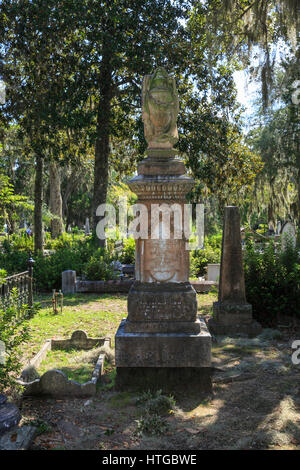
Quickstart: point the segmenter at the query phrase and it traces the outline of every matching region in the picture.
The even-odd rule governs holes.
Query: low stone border
[[[131,287],[135,280],[120,280],[98,281],[89,281],[77,280],[75,283],[75,292],[78,293],[128,293]]]
[[[75,287],[74,292],[81,293],[128,293],[135,280],[127,280],[97,281],[85,281],[81,280],[75,282]],[[219,285],[215,282],[211,281],[190,281],[191,285],[193,286],[197,293],[208,293],[213,287]]]
[[[101,352],[99,356],[93,372],[91,380],[82,384],[68,378],[61,370],[53,369],[46,372],[39,378],[29,382],[24,381],[21,377],[17,382],[24,387],[24,395],[49,395],[57,397],[62,396],[69,396],[78,397],[95,395],[97,383],[103,374],[105,354]],[[31,366],[38,368],[50,350],[67,350],[72,348],[80,350],[88,350],[98,346],[111,347],[111,342],[110,338],[89,338],[85,332],[81,330],[76,330],[72,335],[70,339],[52,339],[46,341],[40,350],[28,364],[26,367]],[[25,374],[25,368],[20,377]]]
[[[217,283],[213,281],[208,281],[204,280],[206,281],[190,281],[191,284],[197,293],[206,293],[210,292],[213,287],[218,286],[218,283]]]

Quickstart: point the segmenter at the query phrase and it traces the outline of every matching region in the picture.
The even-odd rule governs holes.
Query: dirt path
[[[273,332],[266,332],[258,339],[250,340],[241,338],[235,340],[217,338],[219,342],[213,344],[214,377],[213,396],[205,400],[201,399],[195,390],[191,390],[187,383],[187,393],[175,396],[177,406],[168,416],[161,416],[160,421],[153,426],[153,430],[158,430],[161,423],[167,424],[167,429],[162,436],[137,434],[137,420],[145,418],[145,411],[143,407],[136,404],[137,394],[119,393],[107,388],[109,384],[100,387],[96,396],[91,399],[67,399],[61,400],[28,398],[23,400],[22,413],[24,422],[35,420],[41,433],[35,440],[32,449],[209,449],[300,449],[300,366],[293,365],[291,361],[291,344],[294,339],[300,338],[300,333],[285,333],[285,337],[278,339],[272,339]],[[107,375],[106,382],[110,380]]]

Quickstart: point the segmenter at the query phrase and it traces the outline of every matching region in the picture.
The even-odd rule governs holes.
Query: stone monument
[[[255,336],[261,332],[261,325],[252,318],[252,306],[246,300],[241,241],[240,226],[240,216],[238,207],[228,205],[225,209],[222,242],[222,248],[218,302],[213,303],[213,318],[209,320],[209,329],[215,334],[223,335],[241,333],[251,336]]]
[[[72,270],[67,270],[62,272],[62,292],[65,294],[74,294],[76,291],[76,271]]]
[[[143,205],[147,209],[142,220],[145,229],[136,242],[136,280],[128,294],[128,318],[122,321],[115,338],[117,378],[116,385],[119,389],[131,387],[152,388],[173,388],[179,386],[195,385],[205,392],[211,392],[211,337],[204,321],[197,318],[196,292],[189,282],[189,252],[186,248],[187,241],[184,232],[184,211],[185,197],[194,185],[193,179],[186,175],[184,163],[175,157],[177,151],[172,147],[178,141],[177,118],[179,105],[175,79],[170,77],[163,68],[159,68],[151,75],[144,77],[142,93],[142,105],[145,137],[148,143],[147,156],[138,166],[138,175],[129,181],[129,188],[138,195],[138,203]],[[171,216],[154,219],[153,214],[160,207]],[[175,210],[180,211],[183,223],[178,227]]]
[[[293,223],[289,221],[288,221],[286,222],[285,222],[281,229],[281,245],[283,250],[285,250],[289,245],[295,248],[296,244],[297,234],[296,236],[296,231],[295,227]]]
[[[8,403],[5,395],[0,394],[0,436],[7,432],[16,427],[19,422],[21,418],[21,415],[17,407],[12,403]]]

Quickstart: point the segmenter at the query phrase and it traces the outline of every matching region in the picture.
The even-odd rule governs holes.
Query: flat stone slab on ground
[[[27,450],[30,446],[37,434],[37,428],[34,426],[25,425],[23,426],[15,427],[10,431],[6,433],[0,437],[0,450]]]

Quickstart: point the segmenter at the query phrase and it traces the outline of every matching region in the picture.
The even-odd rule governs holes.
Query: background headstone
[[[87,237],[90,233],[90,228],[89,219],[87,216],[85,223],[85,234]]]
[[[67,270],[63,272],[62,273],[62,292],[65,294],[71,293],[75,293],[76,291],[76,271],[71,270]]]
[[[207,279],[208,281],[219,282],[220,274],[220,264],[208,264],[207,267]]]
[[[285,249],[289,240],[290,240],[293,246],[295,247],[296,243],[296,232],[294,224],[288,221],[283,225],[283,226],[281,230],[281,240],[282,248]]]
[[[218,302],[213,303],[213,318],[209,320],[209,326],[212,330],[214,334],[218,334],[222,335],[226,334],[245,333],[252,336],[260,333],[261,327],[252,317],[252,307],[246,300],[242,252],[239,209],[235,206],[225,206],[222,244],[221,265],[220,272]]]

